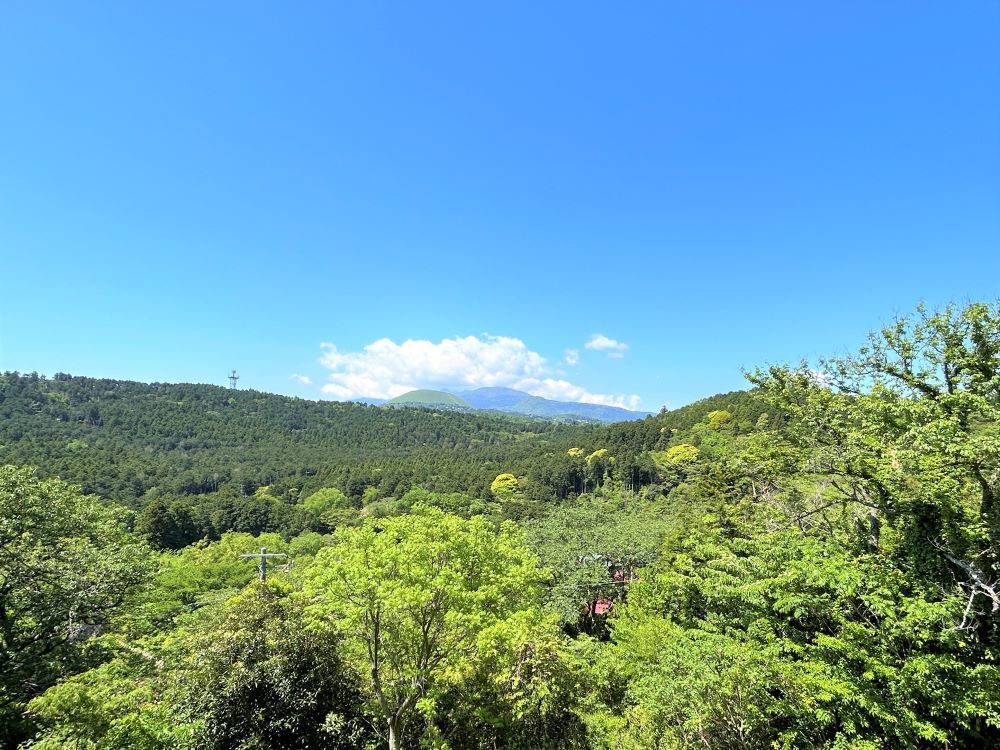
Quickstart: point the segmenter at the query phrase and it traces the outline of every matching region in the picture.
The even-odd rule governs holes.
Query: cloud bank
[[[418,388],[461,391],[484,387],[509,387],[547,398],[633,408],[639,407],[638,395],[593,393],[566,380],[554,377],[552,369],[544,357],[528,348],[519,338],[483,335],[444,339],[437,343],[427,340],[411,339],[399,344],[385,337],[367,345],[359,352],[341,352],[333,343],[323,343],[320,363],[330,370],[327,383],[322,386],[322,392],[333,399],[348,400],[365,397],[391,398]]]

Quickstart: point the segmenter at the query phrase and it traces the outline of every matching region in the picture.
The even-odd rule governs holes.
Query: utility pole
[[[240,558],[246,559],[253,558],[258,558],[258,567],[259,579],[262,583],[266,580],[267,558],[284,557],[288,556],[284,553],[268,553],[266,547],[262,547],[259,553],[249,553],[240,555]]]

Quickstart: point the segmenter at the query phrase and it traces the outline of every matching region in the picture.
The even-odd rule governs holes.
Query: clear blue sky
[[[473,371],[458,384],[537,382],[544,392],[639,396],[642,409],[677,404],[744,385],[739,368],[845,351],[859,344],[866,331],[917,305],[1000,296],[1000,3],[803,3],[255,3],[5,3],[0,10],[0,369],[223,384],[230,367],[240,370],[242,386],[309,397],[404,383],[408,356],[426,356],[413,371],[433,385]],[[595,333],[628,347],[585,349]]]

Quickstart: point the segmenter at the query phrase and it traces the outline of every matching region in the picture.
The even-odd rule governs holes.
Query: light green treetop
[[[509,501],[515,498],[519,490],[519,484],[517,478],[512,474],[508,473],[504,473],[497,476],[490,485],[490,489],[496,498],[503,502]]]
[[[400,748],[405,723],[417,708],[427,717],[433,716],[436,695],[475,666],[477,643],[514,616],[537,606],[544,574],[511,523],[502,524],[498,529],[481,517],[466,520],[433,508],[417,506],[412,515],[367,521],[362,527],[337,530],[335,545],[321,550],[306,576],[305,592],[313,601],[312,612],[319,623],[328,623],[345,636],[345,646],[366,677],[371,703],[385,723],[390,749]]]

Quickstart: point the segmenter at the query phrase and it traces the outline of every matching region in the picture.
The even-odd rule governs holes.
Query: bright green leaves
[[[361,711],[356,680],[346,672],[334,633],[313,631],[305,626],[302,603],[289,596],[289,586],[275,581],[266,584],[254,583],[227,601],[186,616],[170,631],[135,641],[104,637],[104,647],[115,656],[95,669],[60,682],[28,706],[46,728],[32,748],[80,747],[95,750],[116,750],[127,747],[145,750],[295,748],[302,750],[361,747],[370,734]]]
[[[307,497],[302,504],[311,525],[315,528],[326,531],[354,520],[357,516],[358,503],[347,497],[341,490],[331,487],[318,489]]]
[[[480,643],[488,643],[494,630],[506,628],[510,619],[537,609],[545,573],[522,544],[513,524],[505,523],[497,529],[482,516],[467,521],[434,508],[417,507],[411,516],[369,520],[362,527],[338,530],[333,546],[321,550],[306,575],[305,593],[313,600],[312,612],[320,625],[328,624],[344,637],[346,647],[366,680],[372,706],[388,726],[391,746],[399,742],[405,720],[417,709],[432,713],[441,693],[475,673]]]
[[[553,581],[549,594],[549,605],[555,609],[564,625],[572,631],[578,629],[593,635],[603,631],[603,621],[610,611],[611,605],[622,600],[627,586],[639,569],[656,558],[663,538],[676,522],[660,508],[636,501],[627,505],[617,500],[603,500],[589,495],[575,501],[564,503],[541,519],[525,524],[532,548],[537,550],[545,566],[553,571]]]
[[[733,419],[732,413],[726,410],[714,410],[709,412],[706,418],[706,422],[711,429],[717,430],[722,429],[728,425]]]
[[[502,473],[495,478],[490,485],[490,490],[497,499],[502,502],[509,502],[515,499],[519,491],[519,483],[517,479],[513,474],[507,473]]]
[[[775,368],[752,376],[764,398],[790,416],[789,434],[804,452],[802,467],[827,481],[858,519],[859,544],[907,561],[921,585],[934,589],[961,590],[974,601],[970,613],[982,641],[995,649],[1000,639],[1000,622],[990,602],[1000,601],[1000,587],[992,572],[1000,562],[1000,335],[1000,307],[975,303],[961,309],[947,308],[935,314],[920,308],[915,316],[902,318],[873,336],[857,355],[822,362],[818,371],[804,364],[797,368]]]

